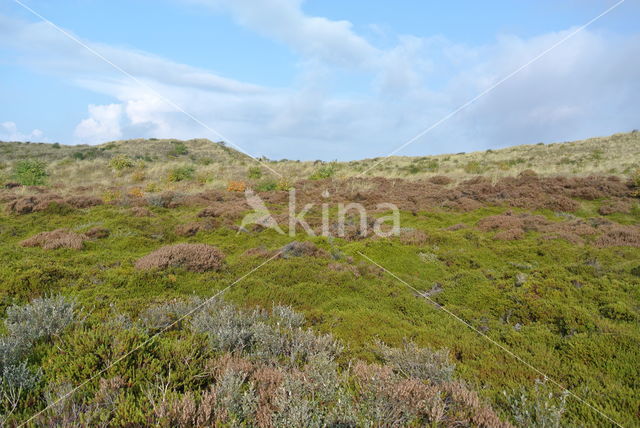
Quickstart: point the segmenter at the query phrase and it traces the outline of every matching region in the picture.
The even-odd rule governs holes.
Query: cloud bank
[[[15,60],[27,67],[38,68],[114,99],[113,104],[88,106],[88,116],[75,127],[75,143],[94,143],[132,137],[220,138],[165,102],[154,91],[161,94],[254,155],[309,159],[351,159],[385,155],[570,33],[572,29],[525,39],[504,34],[488,45],[470,46],[457,44],[440,36],[424,38],[398,34],[392,47],[384,49],[372,45],[346,21],[335,21],[305,14],[300,0],[187,0],[215,13],[226,13],[240,25],[283,44],[299,55],[299,74],[288,88],[272,88],[239,81],[145,52],[135,51],[83,40],[83,42],[154,89],[148,91],[45,23],[27,23],[0,16],[0,44],[16,53]],[[424,154],[476,149],[542,141],[567,140],[640,128],[637,99],[640,94],[640,35],[627,36],[584,30],[459,114],[432,131],[398,154]],[[347,91],[349,81],[340,81],[346,72],[367,90]]]
[[[35,129],[30,132],[26,133],[19,131],[16,123],[9,121],[5,121],[7,122],[0,123],[0,141],[37,141],[41,142],[47,140],[41,130]]]

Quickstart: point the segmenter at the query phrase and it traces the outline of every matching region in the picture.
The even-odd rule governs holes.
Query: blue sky
[[[95,144],[115,139],[144,137],[225,139],[253,155],[281,158],[340,160],[385,156],[616,3],[608,0],[469,1],[375,0],[366,2],[323,0],[81,0],[67,1],[19,0],[145,84],[144,88],[12,0],[0,3],[0,140],[58,141],[67,144]],[[466,151],[529,143],[571,140],[640,128],[640,26],[640,5],[632,0],[627,1],[410,145],[397,153],[411,155]],[[175,109],[176,104],[198,121]]]

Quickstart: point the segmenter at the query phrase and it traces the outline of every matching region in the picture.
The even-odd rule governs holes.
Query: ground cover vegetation
[[[607,426],[607,420],[442,311],[440,305],[499,342],[624,426],[637,426],[640,397],[637,351],[640,340],[640,181],[637,132],[574,143],[526,146],[475,154],[392,159],[372,177],[353,177],[373,163],[267,162],[286,177],[276,177],[228,147],[200,140],[181,142],[170,140],[115,142],[95,147],[13,143],[0,143],[0,312],[5,316],[0,338],[0,416],[8,427],[32,418],[33,425],[293,426]],[[240,189],[250,188],[262,198],[286,233],[289,188],[296,188],[298,209],[306,203],[329,202],[334,220],[336,203],[360,202],[372,217],[386,215],[376,204],[389,201],[401,208],[400,236],[383,238],[361,233],[356,212],[350,213],[343,236],[322,237],[322,209],[316,204],[305,217],[316,237],[299,231],[293,238],[260,225],[239,226],[249,208]],[[205,300],[268,260],[266,264],[207,305]],[[420,291],[416,293],[361,256],[361,252]],[[72,388],[97,373],[101,374],[79,391]],[[99,373],[124,355],[120,364]]]

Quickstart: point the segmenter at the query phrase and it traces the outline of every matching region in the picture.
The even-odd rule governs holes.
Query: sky
[[[640,2],[626,0],[584,28],[580,28],[619,2],[606,0],[491,0],[479,1],[373,0],[364,1],[314,0],[5,0],[0,3],[0,141],[41,141],[68,144],[96,144],[128,138],[206,138],[225,142],[253,156],[309,160],[349,160],[390,155],[424,155],[488,149],[513,145],[574,140],[640,129]]]

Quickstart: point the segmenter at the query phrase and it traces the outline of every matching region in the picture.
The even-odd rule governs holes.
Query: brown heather
[[[110,231],[108,229],[101,227],[95,227],[85,232],[85,236],[86,236],[91,239],[102,239],[107,237],[110,235]]]
[[[149,217],[153,216],[152,212],[148,209],[144,207],[132,207],[130,210],[131,215],[135,217]]]
[[[419,246],[423,245],[427,243],[429,238],[427,234],[423,231],[418,229],[410,228],[402,228],[400,232],[399,238],[400,242],[406,245],[412,245]]]
[[[621,213],[626,214],[630,213],[633,205],[630,201],[620,198],[616,198],[606,202],[599,208],[598,213],[602,215],[609,215],[617,213]]]
[[[196,235],[198,232],[212,230],[214,225],[210,222],[193,222],[189,223],[183,224],[176,226],[175,231],[176,235],[181,236],[186,236],[184,237],[192,236]]]
[[[625,246],[640,247],[640,227],[637,226],[623,225],[613,223],[611,224],[600,227],[605,230],[605,233],[596,240],[595,245],[599,247]]]
[[[141,258],[135,263],[135,267],[140,270],[163,269],[170,267],[180,267],[194,272],[217,271],[223,267],[224,255],[220,250],[212,246],[204,244],[176,244],[163,247]]]
[[[453,182],[453,180],[449,177],[442,175],[438,175],[432,177],[428,180],[429,182],[438,185],[447,185]]]
[[[24,247],[40,247],[47,250],[62,248],[66,248],[79,250],[83,248],[84,241],[88,239],[86,235],[79,234],[72,232],[67,229],[58,229],[53,231],[40,233],[21,242],[20,245]]]
[[[281,258],[300,257],[328,257],[328,253],[325,251],[317,247],[314,243],[307,241],[302,242],[298,241],[294,241],[282,247],[280,256]]]
[[[8,205],[9,212],[13,214],[28,214],[34,212],[43,211],[49,208],[52,204],[67,205],[74,208],[86,208],[103,204],[102,199],[90,196],[76,196],[67,198],[54,194],[46,194],[21,197],[15,197]]]

